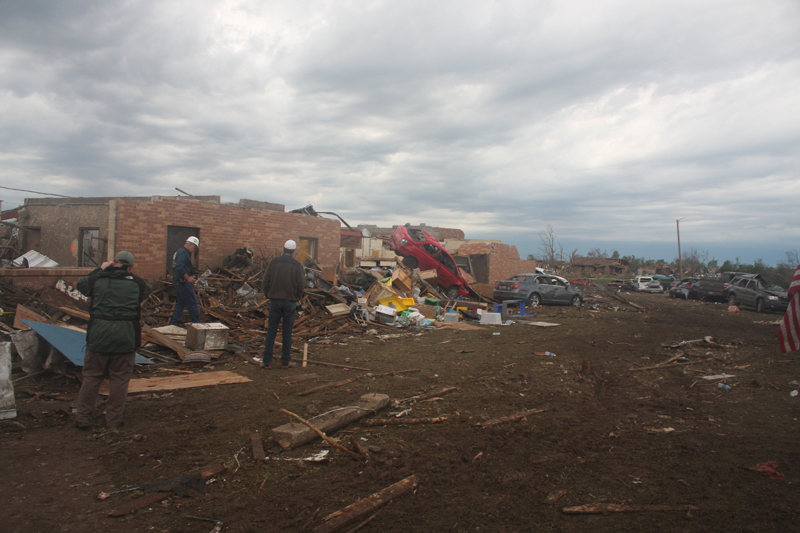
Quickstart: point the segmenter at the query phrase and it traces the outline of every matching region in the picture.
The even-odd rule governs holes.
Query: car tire
[[[729,306],[737,306],[738,304],[737,299],[735,294],[729,294],[727,298],[727,299]]]
[[[407,267],[413,270],[414,269],[418,268],[419,263],[417,259],[413,257],[404,257],[402,261],[402,264]]]
[[[759,313],[765,313],[766,311],[766,306],[765,302],[763,298],[758,298],[756,301],[756,311]]]
[[[573,307],[581,307],[582,303],[581,297],[576,295],[572,298],[571,305]]]
[[[446,296],[451,299],[455,299],[459,297],[460,295],[460,290],[458,285],[452,285],[452,286],[448,288],[444,291]]]
[[[529,295],[528,299],[531,303],[531,306],[534,307],[541,305],[541,298],[539,294],[537,293],[531,293],[533,294]]]

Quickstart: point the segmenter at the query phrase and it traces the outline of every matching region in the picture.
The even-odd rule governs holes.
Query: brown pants
[[[100,388],[107,374],[109,380],[109,394],[106,406],[106,427],[111,428],[119,426],[122,422],[128,387],[135,363],[135,352],[124,354],[111,354],[95,352],[87,348],[85,352],[84,365],[82,371],[83,382],[78,396],[76,422],[91,423],[93,413],[95,408]]]

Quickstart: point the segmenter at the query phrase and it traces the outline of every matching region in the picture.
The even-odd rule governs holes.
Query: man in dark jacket
[[[279,324],[283,320],[281,368],[288,368],[291,363],[292,331],[294,322],[297,303],[303,295],[305,282],[304,268],[293,256],[297,246],[295,240],[287,240],[284,246],[283,254],[270,262],[265,273],[262,284],[263,293],[269,298],[270,302],[266,342],[263,357],[263,368],[272,368],[273,350]]]
[[[90,315],[82,376],[83,380],[77,401],[76,428],[89,430],[100,387],[106,375],[109,379],[109,394],[106,406],[106,424],[108,428],[115,428],[122,424],[123,414],[129,383],[135,362],[135,355],[141,339],[140,304],[152,292],[152,286],[131,272],[135,259],[130,252],[122,251],[117,254],[114,261],[106,262],[77,282],[77,289],[90,299]]]
[[[246,269],[252,266],[253,262],[252,258],[253,256],[253,251],[247,248],[239,248],[226,258],[223,264],[223,267],[229,269]]]
[[[193,285],[196,280],[194,267],[192,263],[192,255],[199,246],[199,241],[197,237],[191,236],[187,240],[183,247],[179,248],[173,256],[173,286],[176,292],[176,301],[170,325],[180,326],[184,309],[188,310],[192,323],[201,323],[198,304]]]

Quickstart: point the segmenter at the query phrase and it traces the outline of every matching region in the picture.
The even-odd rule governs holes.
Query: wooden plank
[[[49,319],[20,304],[18,304],[16,308],[13,326],[17,329],[22,330],[32,329],[20,321],[25,320],[47,323]]]
[[[232,372],[226,371],[196,373],[187,375],[134,379],[130,380],[128,390],[128,394],[147,392],[164,391],[230,384],[251,382],[252,380]],[[105,381],[100,390],[100,394],[108,395],[108,385]]]
[[[159,332],[154,330],[145,324],[142,327],[142,336],[155,343],[168,348],[176,352],[180,359],[183,360],[192,350],[174,341],[165,335]]]
[[[69,306],[59,306],[58,309],[63,312],[75,318],[79,318],[88,321],[91,315],[87,312],[77,308]]]

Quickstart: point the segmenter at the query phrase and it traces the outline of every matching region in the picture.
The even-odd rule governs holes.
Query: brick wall
[[[318,239],[318,261],[321,266],[335,266],[339,260],[340,236],[340,223],[336,220],[291,213],[200,202],[191,198],[155,198],[151,201],[142,203],[120,200],[118,209],[115,252],[126,250],[134,254],[136,260],[135,273],[151,282],[164,277],[167,251],[167,226],[196,227],[200,229],[199,269],[220,266],[226,257],[238,247],[252,248],[257,255],[282,249],[285,240],[305,237]]]
[[[516,274],[530,272],[534,272],[535,267],[539,266],[538,262],[534,260],[521,260],[516,246],[499,243],[473,243],[462,245],[457,251],[457,255],[489,254],[489,280],[491,284],[492,282],[505,279]]]
[[[0,276],[6,281],[12,281],[14,285],[36,290],[46,287],[54,287],[58,280],[62,279],[69,285],[74,286],[79,279],[89,274],[94,268],[8,268],[4,269],[0,269]]]

